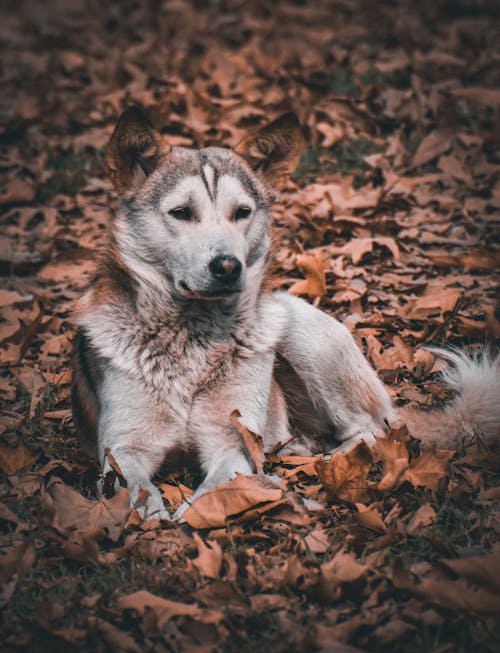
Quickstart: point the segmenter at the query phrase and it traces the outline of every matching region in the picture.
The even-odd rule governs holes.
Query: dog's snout
[[[235,256],[219,255],[213,258],[209,264],[209,269],[216,278],[224,282],[234,282],[240,277],[242,269],[242,264]]]

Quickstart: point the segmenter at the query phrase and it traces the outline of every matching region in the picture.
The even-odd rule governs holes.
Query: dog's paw
[[[355,446],[361,442],[366,443],[369,447],[376,443],[376,436],[372,433],[358,433],[346,437],[342,443],[338,446],[330,449],[329,454],[333,455],[339,452],[347,453],[352,450]]]
[[[135,508],[140,517],[145,521],[157,519],[171,521],[172,518],[169,512],[165,507],[161,494],[157,488],[152,484],[148,484],[146,487],[137,485],[131,488],[130,497],[130,501],[131,507]]]

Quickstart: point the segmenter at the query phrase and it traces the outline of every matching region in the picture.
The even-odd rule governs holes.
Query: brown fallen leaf
[[[185,511],[184,516],[187,523],[194,528],[212,528],[224,525],[228,517],[236,515],[258,504],[277,501],[282,498],[282,490],[274,486],[264,477],[238,475],[236,478],[202,495]]]
[[[372,252],[375,244],[388,249],[396,261],[400,258],[400,253],[398,245],[393,238],[378,236],[377,237],[365,238],[358,238],[352,239],[341,248],[336,252],[342,251],[340,252],[350,256],[354,265],[358,265],[366,253]]]
[[[500,594],[500,554],[493,552],[482,556],[473,556],[465,558],[453,560],[443,560],[442,564],[449,568],[459,577],[463,578],[479,587],[483,587],[488,590],[494,593]]]
[[[377,490],[383,492],[389,492],[398,487],[404,480],[406,472],[409,467],[409,455],[405,439],[407,432],[406,427],[399,429],[393,429],[387,436],[378,437],[376,443],[372,449],[375,459],[383,462],[383,467],[381,479],[376,485]]]
[[[22,303],[33,299],[33,295],[24,296],[15,291],[11,291],[0,289],[0,307],[5,307],[17,303]]]
[[[330,547],[330,542],[327,533],[322,529],[317,527],[310,533],[304,538],[304,540],[309,550],[314,553],[325,553]]]
[[[28,470],[38,458],[40,455],[28,447],[21,441],[14,448],[0,441],[0,468],[8,475],[12,475],[18,472]]]
[[[111,650],[121,653],[141,653],[142,649],[137,643],[132,636],[108,622],[99,617],[88,617],[88,623],[90,627],[100,633]]]
[[[248,429],[239,419],[241,416],[238,410],[234,410],[230,416],[231,421],[240,434],[249,456],[253,463],[254,471],[259,474],[263,474],[263,467],[265,460],[262,437]]]
[[[5,607],[12,597],[18,581],[26,575],[33,565],[35,561],[35,549],[33,543],[27,539],[15,542],[9,546],[3,546],[0,550],[0,607]]]
[[[136,610],[143,616],[149,610],[153,613],[157,621],[158,628],[161,632],[165,626],[175,617],[184,616],[190,617],[196,621],[209,624],[218,624],[223,618],[223,613],[215,610],[204,609],[199,607],[195,604],[189,604],[174,601],[157,596],[145,590],[141,590],[134,593],[120,596],[117,600],[117,605],[121,610],[132,609]]]
[[[106,536],[106,532],[103,528],[83,527],[68,533],[68,538],[63,544],[62,550],[65,556],[70,559],[86,563],[96,563],[100,561],[99,548],[99,542]]]
[[[324,598],[329,599],[338,598],[340,595],[340,587],[345,584],[354,583],[360,581],[368,570],[368,566],[357,561],[353,553],[348,553],[343,550],[339,550],[331,560],[322,564],[320,568],[320,587]]]
[[[194,531],[193,535],[198,551],[198,557],[193,560],[193,564],[198,568],[202,575],[211,578],[218,578],[220,573],[222,562],[222,550],[219,544],[214,540],[208,540],[205,543],[202,538]]]
[[[361,503],[356,503],[357,512],[353,513],[353,518],[358,524],[376,532],[383,533],[387,530],[387,528],[383,520],[380,512],[374,504],[367,506]]]
[[[170,506],[175,509],[178,507],[193,494],[193,490],[185,485],[181,483],[175,485],[164,483],[159,485],[163,498],[167,500]]]
[[[69,537],[72,532],[86,529],[105,530],[109,538],[116,542],[125,528],[128,516],[131,512],[129,501],[129,491],[125,488],[109,499],[102,497],[97,501],[87,499],[71,488],[67,486],[57,477],[52,477],[47,484],[45,502],[46,508],[51,516],[51,525],[63,534]]]
[[[293,283],[289,290],[292,294],[299,295],[305,294],[314,297],[322,297],[326,292],[326,283],[325,270],[323,258],[319,252],[309,253],[305,252],[296,256],[296,264],[305,272],[306,280],[298,280]]]
[[[421,296],[410,299],[403,310],[404,315],[411,319],[417,319],[421,320],[433,315],[441,315],[453,311],[462,294],[461,288],[453,288],[447,287],[442,281],[429,283],[425,291]]]
[[[320,480],[327,493],[328,500],[332,502],[336,500],[348,501],[354,503],[363,503],[370,499],[371,495],[366,481],[372,462],[372,456],[368,447],[364,442],[359,442],[349,453],[339,452],[335,453],[329,460],[319,460],[315,466]]]
[[[406,528],[407,533],[412,534],[418,531],[419,528],[428,526],[435,522],[437,518],[436,512],[428,502],[421,505],[418,509],[412,516]]]
[[[38,370],[26,365],[26,366],[19,368],[14,371],[14,375],[17,381],[26,392],[30,395],[29,418],[33,419],[36,410],[42,398],[46,388],[46,384],[41,374]]]
[[[433,160],[450,149],[452,141],[449,134],[435,130],[431,132],[423,138],[414,154],[412,162],[414,167],[419,167]]]
[[[414,594],[448,610],[452,610],[468,614],[495,614],[500,612],[500,599],[499,595],[482,589],[476,589],[458,581],[445,580],[441,580],[430,578],[426,578],[419,583],[405,588]]]
[[[26,179],[13,178],[7,185],[4,191],[0,193],[0,205],[17,204],[29,203],[35,198],[35,188],[32,182]]]
[[[442,450],[426,450],[417,457],[412,460],[409,467],[405,472],[404,479],[408,481],[416,487],[424,487],[437,492],[441,480],[448,476],[449,466],[449,461],[455,453],[454,451]]]

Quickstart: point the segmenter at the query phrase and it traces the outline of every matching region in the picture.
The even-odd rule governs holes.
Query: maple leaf
[[[194,528],[210,528],[224,525],[228,517],[241,513],[258,504],[279,501],[282,497],[282,491],[263,477],[238,475],[236,478],[202,495],[193,502],[183,515],[186,522]]]
[[[373,460],[370,450],[364,442],[361,442],[347,453],[341,452],[334,453],[329,460],[318,460],[315,466],[320,480],[326,490],[329,501],[341,500],[354,503],[364,502],[370,498],[370,493],[367,483],[367,479]]]

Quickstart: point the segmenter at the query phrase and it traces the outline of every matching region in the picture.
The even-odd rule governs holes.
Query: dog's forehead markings
[[[213,199],[215,196],[215,172],[212,166],[208,163],[203,163],[202,170],[203,174],[205,183],[210,196]]]

